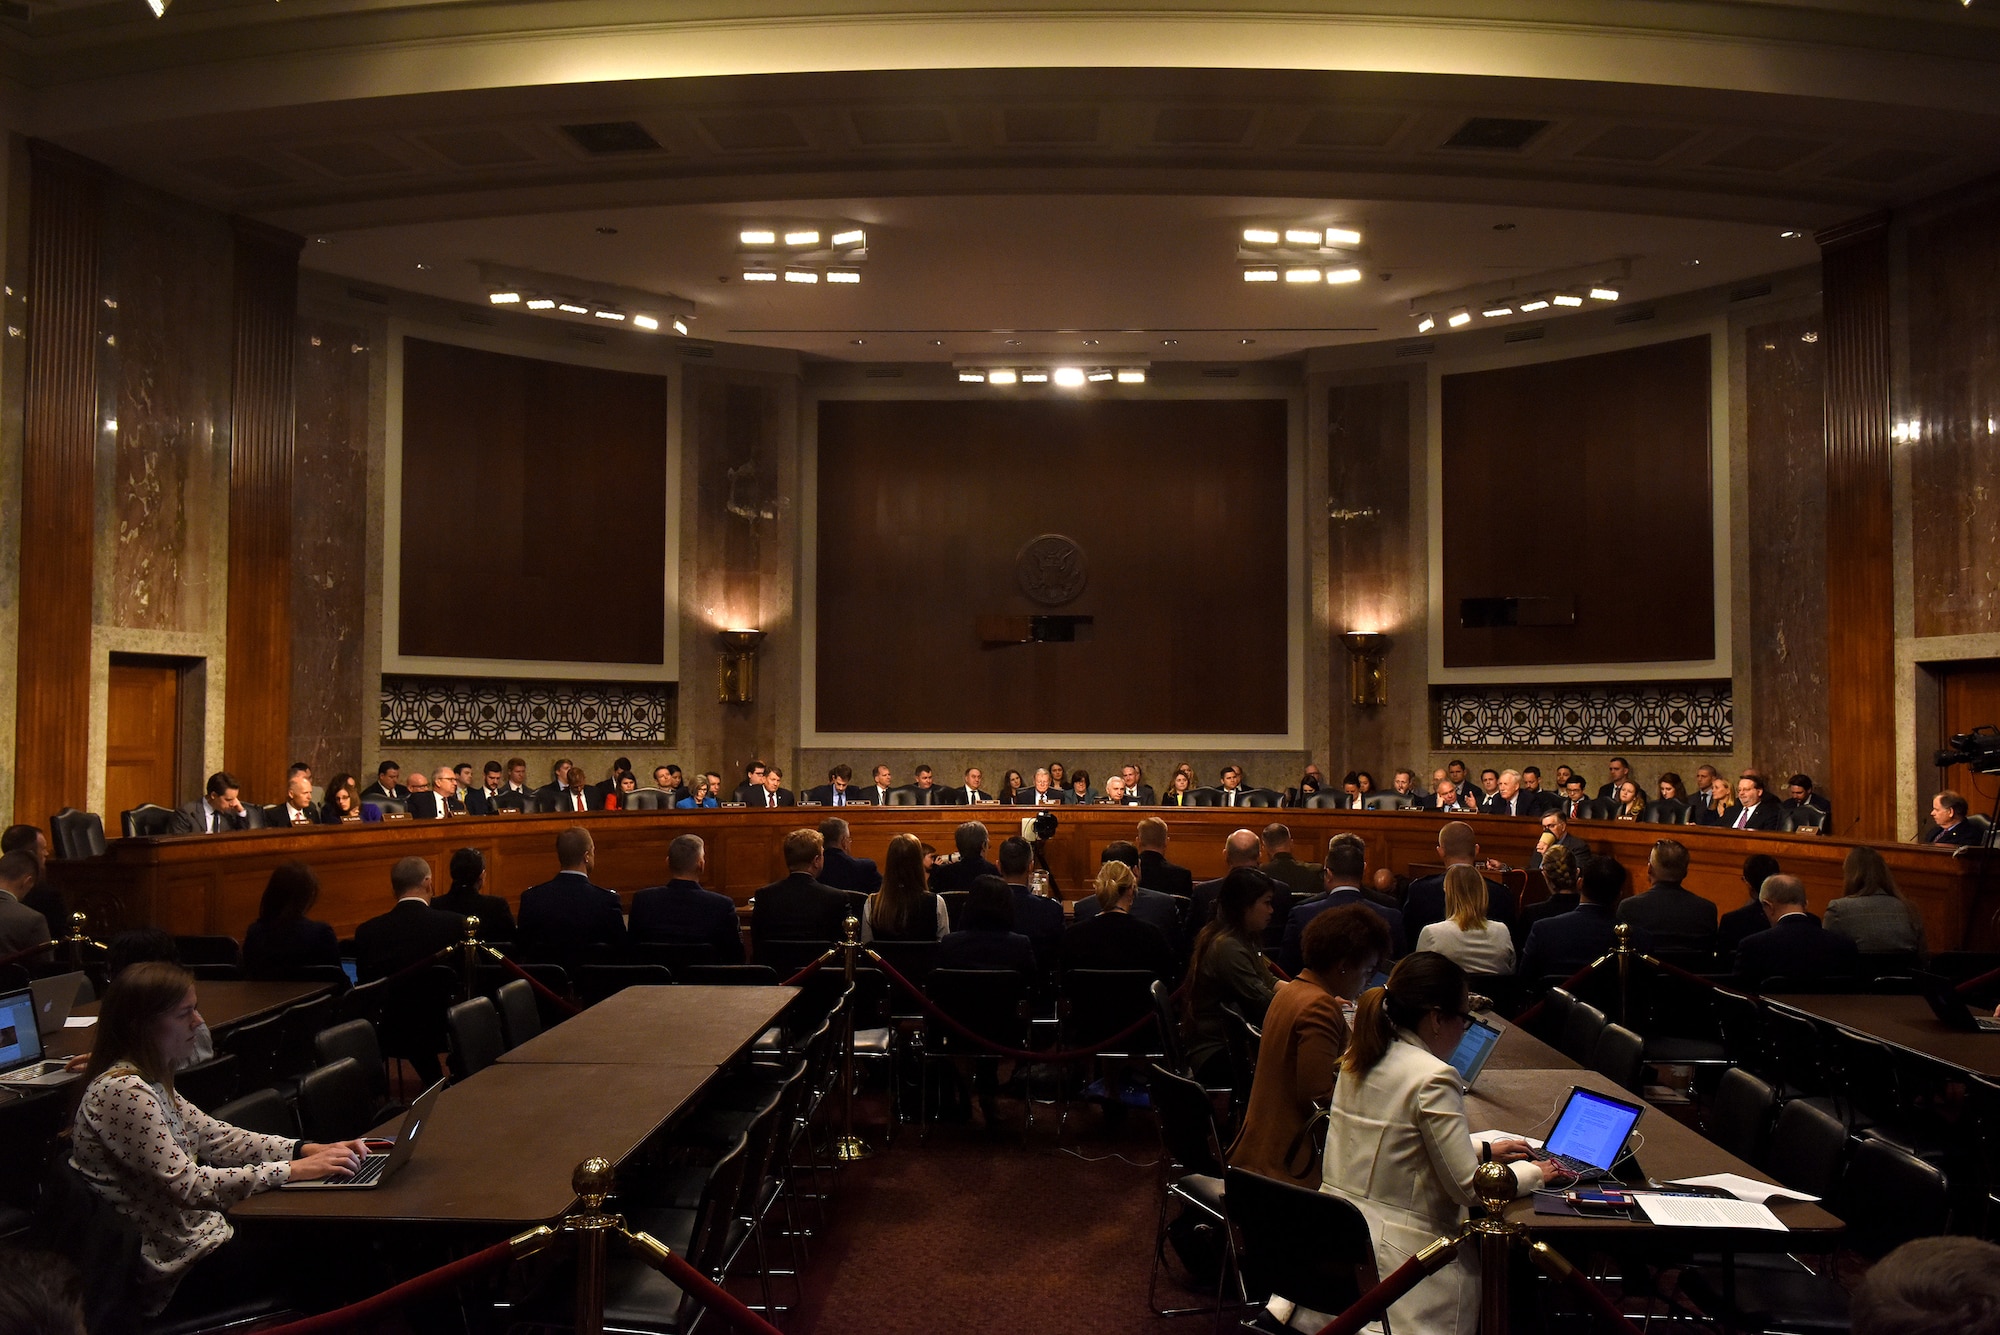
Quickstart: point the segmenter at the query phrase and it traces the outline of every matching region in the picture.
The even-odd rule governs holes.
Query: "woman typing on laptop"
[[[131,966],[113,981],[102,1000],[84,1092],[75,1122],[72,1164],[102,1196],[132,1220],[141,1232],[141,1302],[149,1314],[159,1312],[181,1289],[181,1307],[197,1312],[260,1285],[264,1279],[221,1211],[238,1200],[292,1182],[352,1173],[367,1152],[361,1141],[319,1145],[249,1132],[208,1117],[174,1091],[172,1074],[191,1052],[202,1025],[192,976],[175,964],[152,962]]]

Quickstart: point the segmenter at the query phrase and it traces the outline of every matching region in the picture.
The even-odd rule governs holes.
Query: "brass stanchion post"
[[[582,1162],[573,1172],[572,1187],[582,1203],[580,1212],[563,1220],[565,1231],[575,1235],[576,1290],[575,1299],[575,1328],[578,1335],[602,1335],[608,1234],[625,1227],[621,1216],[605,1213],[603,1207],[615,1184],[614,1166],[606,1159],[597,1156]]]
[[[475,915],[468,915],[465,920],[462,940],[460,945],[463,998],[468,1001],[476,997],[476,964],[482,945],[479,937],[480,919]]]
[[[1614,954],[1618,970],[1619,1024],[1629,1026],[1631,1022],[1630,991],[1631,964],[1635,951],[1632,944],[1632,929],[1630,923],[1619,923],[1614,928],[1615,939]]]
[[[851,994],[855,981],[860,944],[858,939],[859,919],[850,915],[844,921],[844,937],[841,947],[844,957],[844,974],[848,991],[843,1037],[842,1075],[843,1093],[842,1133],[833,1144],[834,1159],[841,1162],[853,1162],[871,1157],[873,1152],[854,1132],[853,1115],[854,1081],[855,1005]]]
[[[83,911],[75,911],[70,916],[70,933],[62,943],[68,950],[70,971],[74,972],[83,970],[83,947],[91,943],[87,930],[88,918]]]
[[[1504,1211],[1515,1195],[1516,1181],[1508,1165],[1489,1161],[1478,1166],[1473,1185],[1484,1206],[1485,1216],[1468,1221],[1464,1229],[1477,1241],[1481,1272],[1480,1332],[1484,1335],[1506,1335],[1509,1329],[1511,1251],[1515,1240],[1525,1238],[1527,1230],[1505,1218]]]

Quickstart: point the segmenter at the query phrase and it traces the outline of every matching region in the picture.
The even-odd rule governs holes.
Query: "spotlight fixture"
[[[834,219],[779,219],[766,224],[744,227],[738,231],[737,259],[744,269],[746,281],[781,281],[810,285],[821,283],[851,285],[860,283],[859,267],[867,261],[866,230],[850,221]],[[751,272],[773,272],[773,278],[751,278]]]
[[[1472,318],[1469,312],[1462,309],[1450,315],[1447,322],[1450,328],[1459,328],[1469,323]]]
[[[1548,300],[1537,297],[1521,303],[1518,309],[1523,313],[1530,313],[1548,308],[1549,304]]]
[[[1145,365],[1120,364],[1022,366],[1018,361],[1003,361],[998,356],[991,361],[975,359],[953,364],[961,383],[983,383],[995,386],[1044,386],[1053,385],[1072,390],[1092,385],[1141,385],[1147,383],[1148,369]]]
[[[859,272],[851,270],[828,270],[825,275],[825,280],[830,284],[840,284],[849,285],[860,284],[861,278]]]
[[[1512,308],[1505,305],[1499,305],[1484,309],[1480,312],[1485,319],[1501,318],[1513,314]]]
[[[496,305],[521,303],[521,293],[510,291],[503,292],[494,292],[489,294],[489,301]]]
[[[742,276],[744,282],[778,282],[778,274],[771,270],[745,270]]]
[[[1583,303],[1583,298],[1570,294],[1558,294],[1553,297],[1553,303],[1558,306],[1567,307],[1580,307]]]
[[[1023,372],[1020,378],[1023,383],[1046,384],[1050,380],[1047,372]]]
[[[1588,294],[1592,299],[1601,301],[1614,302],[1618,300],[1620,295],[1618,290],[1601,286],[1592,288]]]
[[[1243,274],[1245,282],[1274,282],[1278,280],[1279,276],[1277,269],[1244,269]]]
[[[1053,371],[1053,381],[1056,385],[1064,387],[1079,387],[1085,383],[1085,375],[1082,369],[1074,367],[1059,367]]]
[[[865,231],[860,230],[849,230],[834,234],[830,242],[835,249],[849,249],[865,247],[866,241]]]
[[[550,310],[555,308],[557,302],[548,298],[532,298],[525,302],[526,309],[533,310]]]
[[[1787,229],[1780,232],[1781,239],[1799,239],[1804,236],[1804,232],[1796,229]]]
[[[674,332],[679,335],[686,336],[689,331],[688,326],[685,321],[679,318],[676,318],[672,321],[671,326]]]
[[[1277,282],[1281,269],[1285,281],[1291,283],[1335,282],[1340,283],[1359,281],[1360,269],[1345,264],[1361,241],[1361,233],[1350,228],[1288,224],[1247,226],[1241,229],[1237,260],[1244,268],[1245,282]]]
[[[618,322],[624,322],[628,317],[622,312],[601,309],[594,312],[595,318]]]
[[[529,270],[485,261],[474,261],[493,307],[514,307],[526,312],[629,325],[653,333],[669,320],[682,335],[694,314],[692,302],[671,294],[606,284],[578,277]]]
[[[1293,268],[1286,270],[1284,275],[1286,283],[1311,283],[1321,281],[1323,274],[1318,268]]]
[[[1114,373],[1109,371],[1093,371],[1088,374],[1086,378],[1089,383],[1106,383],[1114,380]]]
[[[1358,246],[1361,241],[1361,235],[1358,231],[1346,229],[1329,228],[1324,231],[1324,244],[1329,247],[1340,246]]]
[[[987,379],[988,383],[999,385],[1011,385],[1017,383],[1019,377],[1016,371],[1009,369],[997,369],[988,373]]]
[[[1436,327],[1436,321],[1433,314],[1426,312],[1420,318],[1417,327],[1417,333],[1429,333]]]
[[[148,7],[156,18],[162,18],[173,0],[147,0]]]
[[[1361,278],[1361,272],[1358,268],[1350,267],[1335,269],[1325,271],[1325,281],[1331,284],[1345,284],[1358,282]]]
[[[1547,311],[1552,305],[1566,311],[1582,307],[1590,301],[1616,302],[1631,275],[1633,259],[1629,255],[1561,269],[1522,274],[1512,278],[1478,283],[1455,289],[1427,292],[1411,298],[1407,307],[1413,318],[1434,318],[1431,312],[1469,310],[1491,319]]]
[[[1284,234],[1284,240],[1287,245],[1320,248],[1324,242],[1324,232],[1317,229],[1287,229]]]

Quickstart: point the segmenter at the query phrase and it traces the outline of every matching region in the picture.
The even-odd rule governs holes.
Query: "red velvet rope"
[[[1583,1272],[1560,1258],[1556,1258],[1559,1264],[1543,1264],[1542,1269],[1554,1273],[1555,1278],[1565,1283],[1578,1294],[1607,1322],[1615,1329],[1630,1335],[1641,1335],[1640,1331],[1622,1312],[1617,1305]],[[1543,1258],[1531,1248],[1529,1254],[1539,1262]],[[1556,1257],[1551,1249],[1548,1256]]]
[[[0,967],[11,965],[47,950],[53,949],[64,943],[51,940],[31,946],[0,959]]]
[[[393,982],[415,974],[440,963],[448,956],[459,950],[460,946],[447,946],[429,956],[420,959],[390,975],[386,975],[383,979],[370,981]]]
[[[676,1254],[660,1246],[657,1252],[651,1248],[633,1247],[635,1254],[665,1274],[677,1285],[694,1295],[736,1329],[754,1335],[783,1335],[780,1331]]]
[[[868,956],[912,996],[929,1015],[943,1023],[959,1035],[1000,1055],[1020,1060],[1039,1062],[1057,1062],[1083,1059],[1093,1056],[1129,1038],[1154,1021],[1154,1015],[1148,1012],[1123,1029],[1093,1046],[1070,1050],[1034,1051],[1014,1048],[997,1043],[973,1031],[942,1010],[920,989],[880,956],[869,950]]]
[[[512,1254],[512,1242],[502,1241],[350,1305],[266,1330],[262,1335],[312,1335],[367,1327],[374,1318],[418,1298],[448,1287],[495,1265],[506,1262]]]
[[[792,986],[800,984],[824,965],[834,952],[830,951],[807,965],[786,981],[781,986]]]
[[[2000,969],[1995,969],[1958,984],[1954,990],[1961,996],[1966,995],[1983,987],[1996,982],[2000,982]]]
[[[1432,1272],[1420,1255],[1414,1255],[1360,1298],[1355,1304],[1319,1330],[1316,1335],[1353,1335],[1369,1323],[1379,1318],[1393,1303],[1401,1298]],[[1453,1252],[1445,1255],[1447,1260],[1456,1258]]]
[[[489,952],[507,969],[519,978],[528,982],[536,993],[561,1008],[569,1016],[580,1015],[580,1008],[549,988],[509,958],[488,947]]]
[[[1566,990],[1572,988],[1595,972],[1606,960],[1599,959],[1581,969],[1564,981],[1560,986]],[[1546,999],[1539,1001],[1515,1018],[1512,1023],[1519,1027],[1530,1026],[1546,1006]]]

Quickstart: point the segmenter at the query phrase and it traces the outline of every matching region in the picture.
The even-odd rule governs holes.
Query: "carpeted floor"
[[[1155,1137],[1149,1116],[1132,1115],[1119,1133],[1104,1132],[1093,1110],[1074,1115],[1058,1149],[1053,1109],[1037,1108],[1038,1125],[1023,1144],[1019,1134],[1021,1103],[1003,1099],[1001,1113],[1010,1133],[997,1140],[967,1126],[935,1127],[922,1147],[913,1128],[903,1128],[892,1147],[844,1171],[828,1237],[814,1248],[808,1269],[806,1310],[788,1328],[809,1335],[933,1335],[941,1331],[1022,1335],[1207,1329],[1206,1318],[1155,1319],[1145,1305],[1156,1214]],[[1178,1307],[1199,1300],[1163,1280],[1162,1301]]]

